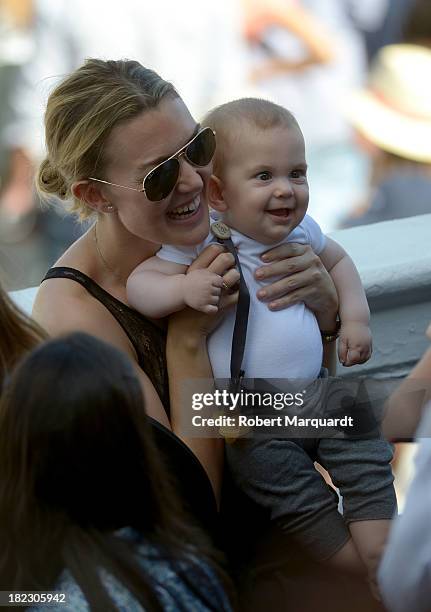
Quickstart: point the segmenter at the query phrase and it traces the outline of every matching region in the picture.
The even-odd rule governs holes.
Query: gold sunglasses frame
[[[190,144],[204,132],[210,130],[213,134],[215,138],[216,132],[209,127],[204,127],[197,132],[190,140],[175,153],[152,168],[145,176],[142,182],[142,189],[135,188],[114,183],[93,177],[89,177],[88,180],[92,180],[101,183],[116,187],[135,191],[141,193],[145,193],[145,195],[150,202],[159,202],[166,198],[169,194],[175,188],[178,178],[170,192],[165,197],[160,200],[152,200],[148,197],[144,186],[147,179],[152,173],[167,162],[173,159],[177,159],[179,163],[179,159],[183,154],[190,165],[197,167],[204,167],[209,164],[213,156],[211,158],[208,163],[203,166],[194,163],[187,157],[186,150]]]

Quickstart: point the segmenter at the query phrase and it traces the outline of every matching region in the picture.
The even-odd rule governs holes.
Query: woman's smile
[[[199,194],[190,201],[182,204],[166,212],[167,217],[171,220],[183,222],[188,221],[192,219],[199,222],[202,216],[201,214],[201,198]]]

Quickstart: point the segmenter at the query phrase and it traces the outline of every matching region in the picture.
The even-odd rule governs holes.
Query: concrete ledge
[[[331,234],[349,253],[357,266],[366,290],[372,315],[371,324],[374,342],[374,354],[367,364],[348,369],[339,367],[339,374],[344,375],[354,375],[360,374],[382,377],[398,377],[406,375],[430,344],[424,334],[431,320],[431,214],[338,231]]]

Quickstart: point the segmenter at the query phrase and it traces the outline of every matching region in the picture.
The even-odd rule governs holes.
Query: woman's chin
[[[170,215],[167,218],[171,236],[170,243],[180,246],[193,246],[198,244],[205,240],[209,232],[209,211],[207,205],[200,201],[199,206],[193,214],[182,217],[174,218]]]

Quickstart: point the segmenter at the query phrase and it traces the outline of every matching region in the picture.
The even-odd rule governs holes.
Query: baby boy
[[[284,242],[308,243],[331,275],[339,295],[340,337],[338,352],[340,360],[346,367],[366,361],[372,353],[368,306],[356,267],[342,247],[322,233],[318,225],[307,213],[309,198],[304,139],[296,120],[288,110],[265,100],[248,98],[227,103],[210,112],[202,123],[216,131],[217,141],[213,175],[207,187],[212,216],[229,226],[250,296],[250,308],[243,366],[247,378],[266,378],[316,380],[320,375],[322,363],[322,337],[315,315],[302,303],[293,304],[284,310],[273,312],[255,294],[265,286],[265,281],[256,281],[254,274],[263,252]],[[298,440],[241,439],[241,443],[228,445],[227,456],[234,479],[249,497],[268,510],[270,517],[286,531],[293,534],[316,558],[346,567],[366,565],[372,581],[390,520],[395,510],[395,499],[390,461],[392,457],[390,446],[381,438],[354,441],[331,438],[316,440],[313,454]],[[208,271],[198,270],[185,275],[187,267],[215,237],[210,233],[205,241],[197,246],[164,245],[157,255],[136,268],[127,282],[130,304],[148,316],[163,316],[187,306],[206,312],[216,312],[222,289],[222,278]],[[208,350],[215,378],[230,379],[229,366],[235,315],[229,312],[208,341]],[[344,514],[340,515],[326,485],[314,466],[315,458],[327,468],[343,496]],[[173,275],[180,281],[170,285]]]

